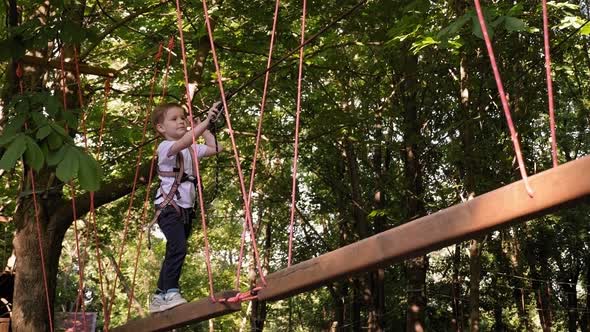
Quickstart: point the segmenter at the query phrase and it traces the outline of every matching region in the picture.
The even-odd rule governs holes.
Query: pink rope
[[[149,205],[149,200],[151,192],[151,187],[153,179],[153,174],[156,158],[157,149],[154,147],[146,190],[142,212],[140,219],[142,225],[146,225],[147,214]],[[134,292],[139,260],[141,252],[143,238],[144,232],[140,232],[137,247],[132,279],[131,290],[127,310],[127,320],[130,320],[131,308],[134,298]],[[154,97],[154,83],[151,88],[148,104],[148,109],[152,109]],[[155,59],[156,64],[161,58],[163,45],[160,42],[160,47]],[[156,82],[157,71],[156,69],[152,82]],[[165,70],[168,71],[168,66]]]
[[[530,197],[533,197],[534,191],[530,186],[520,147],[516,130],[512,120],[509,106],[503,86],[500,74],[497,65],[491,41],[487,29],[485,20],[479,0],[474,0],[479,21],[487,49],[494,75],[496,83],[500,96],[505,115],[511,135],[511,137],[514,147],[521,175],[523,179],[527,192]]]
[[[216,300],[214,296],[212,271],[210,262],[209,243],[207,233],[205,209],[202,189],[199,163],[198,158],[192,158],[193,166],[196,171],[197,182],[197,189],[199,200],[203,233],[204,236],[206,263],[209,281],[210,298],[215,302]],[[191,131],[195,128],[193,119],[192,104],[192,97],[190,91],[190,84],[188,78],[188,74],[186,54],[184,41],[183,30],[182,13],[179,0],[176,0],[177,23],[180,37],[184,76],[187,101],[187,107],[189,111],[189,118],[191,126]],[[197,144],[193,133],[192,140],[193,145]]]
[[[298,84],[296,113],[295,132],[294,154],[293,163],[292,186],[292,193],[290,217],[289,236],[288,259],[288,266],[291,266],[292,256],[292,249],[294,222],[295,218],[296,200],[298,155],[299,139],[299,128],[300,122],[301,102],[303,63],[304,53],[304,49],[302,46],[299,53],[299,61]],[[306,7],[306,0],[303,0],[303,4],[301,26],[301,43],[305,43],[305,29]]]
[[[99,284],[101,292],[101,302],[103,306],[103,314],[106,318],[106,301],[103,282],[103,272],[102,261],[100,253],[100,243],[98,236],[94,197],[94,192],[90,192],[90,217],[95,243],[96,251],[96,255],[98,263],[99,279]],[[102,145],[102,139],[103,135],[108,101],[108,97],[110,90],[110,82],[108,78],[105,82],[105,92],[104,105],[99,132],[99,141],[97,149],[97,160],[100,160],[100,149]],[[64,111],[67,109],[66,98],[66,78],[64,64],[63,51],[60,55],[62,82],[62,90]],[[75,59],[78,89],[81,91],[81,85],[79,79],[80,74],[77,59],[77,51],[74,49],[76,55]],[[76,220],[75,211],[75,194],[72,187],[73,219]],[[86,147],[87,152],[87,133],[85,129],[83,133]],[[82,103],[83,101],[79,93],[79,102]],[[76,223],[75,225],[75,230],[77,234]],[[78,241],[77,235],[76,234],[76,241]],[[80,105],[81,109],[83,106],[81,103]],[[86,318],[84,314],[84,322]]]
[[[34,205],[36,224],[37,236],[38,242],[41,261],[44,285],[45,289],[46,302],[48,311],[50,330],[53,331],[52,311],[51,308],[48,290],[47,272],[46,272],[44,255],[42,249],[41,230],[39,218],[38,201],[37,203],[34,175],[32,169],[29,169],[30,181],[31,185]]]
[[[131,218],[131,213],[135,196],[141,163],[141,158],[146,137],[147,128],[150,116],[150,108],[148,107],[145,112],[146,114],[143,125],[142,137],[136,160],[134,179],[130,196],[129,205],[128,205],[125,219],[123,235],[118,255],[117,264],[120,268],[129,228],[129,222]],[[110,322],[110,317],[112,310],[118,278],[118,274],[115,274],[113,285],[110,294],[111,300],[109,306],[108,314],[105,318],[105,329],[108,330]],[[157,75],[157,67],[152,80],[150,88],[153,94],[155,82],[155,78]]]
[[[257,131],[256,141],[252,165],[248,194],[248,200],[247,204],[251,209],[251,202],[255,177],[257,157],[259,148],[262,130],[263,118],[266,103],[266,99],[271,66],[272,62],[272,57],[276,32],[276,27],[278,19],[278,15],[280,4],[280,0],[276,0],[270,43],[264,82],[264,85]],[[242,262],[245,240],[245,235],[247,228],[246,221],[243,226],[237,272],[236,283],[236,289],[239,289],[240,281],[240,273]]]
[[[171,63],[172,51],[175,45],[173,36],[171,36],[168,43],[167,52],[168,52],[166,68],[163,81],[163,86],[162,97],[165,97],[167,93],[167,86],[169,73],[170,63]]]
[[[552,155],[553,167],[557,167],[558,165],[557,143],[554,104],[554,98],[551,67],[550,44],[550,36],[548,15],[547,0],[542,0],[543,14],[544,45],[546,77],[547,83],[548,101],[550,125]]]
[[[39,251],[41,262],[42,273],[47,307],[48,313],[48,318],[50,327],[50,331],[53,331],[53,325],[51,305],[48,288],[47,274],[45,266],[45,260],[43,250],[43,245],[41,237],[41,229],[39,217],[39,211],[36,193],[35,181],[34,174],[31,167],[29,170],[29,175],[32,192],[33,202],[35,213],[36,230],[37,234],[37,239]],[[16,75],[19,81],[20,94],[22,95],[24,93],[24,89],[22,79],[23,72],[22,67],[20,63],[18,63],[16,71]],[[26,128],[26,122],[25,125]]]
[[[245,214],[245,218],[249,228],[257,269],[263,283],[267,284],[261,267],[255,235],[251,218],[251,214],[241,165],[232,126],[222,81],[223,78],[220,70],[215,47],[213,33],[211,27],[206,0],[202,0],[203,7],[213,60],[215,65],[218,83],[224,108],[224,113],[233,150],[240,183],[240,188],[244,202]]]

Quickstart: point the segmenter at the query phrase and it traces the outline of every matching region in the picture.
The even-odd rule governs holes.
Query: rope
[[[167,94],[167,85],[168,81],[169,71],[172,55],[172,49],[173,51],[175,45],[173,36],[172,35],[169,39],[167,50],[168,54],[167,59],[166,68],[163,81],[162,98],[164,98]]]
[[[256,265],[263,284],[267,284],[261,267],[255,235],[251,218],[249,203],[245,187],[244,179],[238,152],[232,127],[226,97],[223,86],[223,79],[219,64],[215,47],[214,39],[209,16],[206,0],[202,0],[203,7],[206,24],[212,55],[214,61],[218,83],[224,108],[224,113],[229,133],[239,178],[241,191],[243,199],[245,211],[245,218],[249,228]]]
[[[551,67],[550,42],[548,16],[547,0],[542,0],[543,14],[544,45],[546,77],[547,82],[548,102],[550,123],[551,141],[553,167],[557,167],[558,165],[557,145],[556,132],[553,89]]]
[[[509,105],[504,90],[501,77],[499,72],[494,53],[493,48],[487,29],[485,20],[479,0],[474,0],[480,25],[487,49],[494,75],[497,87],[501,100],[505,115],[511,135],[512,140],[522,179],[523,179],[527,192],[530,197],[533,197],[534,192],[529,183],[527,174],[523,159],[519,141],[518,140],[518,134],[515,129],[511,116]]]
[[[318,37],[343,19],[350,15],[359,8],[368,2],[368,0],[363,0],[352,7],[336,18],[323,28],[316,33],[302,44],[287,53],[282,57],[276,61],[266,70],[255,75],[226,96],[226,100],[232,99],[231,98],[271,70],[275,68],[278,64],[282,63],[301,48],[314,41]],[[116,156],[109,161],[114,162],[140,148],[142,146],[136,146],[125,152]],[[144,143],[146,145],[155,140],[155,137]]]
[[[140,166],[144,143],[146,139],[146,133],[150,115],[150,109],[146,107],[146,114],[143,125],[143,129],[141,143],[136,160],[135,172],[130,199],[125,219],[123,236],[118,256],[117,265],[121,267],[121,263],[124,250],[129,227],[129,222],[131,218],[131,211],[133,206],[134,198],[137,186],[137,181],[139,177]],[[111,300],[109,304],[109,308],[107,313],[107,317],[105,317],[105,329],[108,330],[112,308],[114,301],[115,292],[119,275],[115,274],[113,285],[110,295]],[[151,90],[154,87],[156,74],[154,74],[151,84]],[[154,71],[157,73],[157,66]]]
[[[39,217],[39,211],[36,193],[34,173],[32,169],[33,168],[29,168],[29,175],[32,192],[33,202],[35,214],[36,229],[37,235],[37,239],[39,250],[45,294],[48,313],[49,324],[50,326],[50,331],[54,331],[53,326],[52,311],[48,288],[47,274],[45,266],[45,260],[43,250],[43,245],[41,237],[41,229]],[[24,93],[24,89],[22,80],[23,72],[22,67],[20,63],[18,63],[16,74],[19,81],[19,90],[21,95]],[[25,127],[27,126],[25,122]]]
[[[153,151],[148,181],[141,217],[140,218],[142,225],[146,225],[147,213],[149,205],[149,199],[151,191],[151,186],[153,178],[153,172],[155,164],[157,148]],[[130,320],[131,307],[134,297],[135,284],[138,267],[139,259],[141,251],[144,231],[139,234],[136,257],[135,258],[132,282],[127,311],[127,320]],[[148,104],[148,109],[152,109],[154,97],[154,87],[157,74],[157,70],[155,70],[150,91],[150,96]],[[162,52],[163,44],[160,43],[159,51],[156,55],[155,60],[156,64],[160,60]],[[168,65],[166,68],[166,73],[168,70]]]
[[[76,213],[76,197],[75,188],[72,181],[68,184],[70,185],[72,198],[72,212],[75,235],[76,243],[76,249],[79,267],[79,281],[78,298],[80,302],[83,319],[83,326],[86,331],[87,324],[85,310],[84,296],[83,292],[84,288],[84,273],[85,265],[82,259],[80,259],[80,248],[77,221],[78,219]],[[78,95],[78,100],[81,111],[83,109],[84,103],[82,92],[77,48],[74,47],[75,78],[76,80]],[[83,137],[85,149],[88,152],[87,128],[86,125],[86,119],[87,113],[83,113],[81,116],[81,123],[83,130]],[[78,303],[77,299],[75,309],[74,321],[77,321]],[[64,111],[67,111],[67,103],[65,97],[63,100]],[[64,82],[67,83],[65,79],[65,72],[61,74],[64,78]],[[63,60],[63,51],[61,59]],[[91,208],[93,205],[91,202]],[[64,91],[64,96],[66,95]]]
[[[248,206],[251,207],[251,202],[255,177],[257,157],[260,144],[262,129],[263,117],[266,104],[266,100],[270,71],[269,69],[272,63],[272,54],[273,54],[277,23],[280,4],[280,0],[276,0],[269,50],[267,62],[267,68],[264,81],[263,93],[262,97],[260,113],[258,123],[255,147],[252,164],[248,194]],[[244,223],[243,228],[237,272],[236,283],[236,289],[239,289],[240,281],[240,273],[242,262],[243,253],[245,241],[246,223]]]
[[[296,113],[295,132],[293,167],[292,182],[292,192],[290,216],[289,237],[288,260],[288,266],[291,266],[292,256],[292,251],[293,233],[295,214],[296,204],[297,174],[298,151],[299,143],[299,134],[300,118],[301,106],[302,80],[303,66],[304,50],[301,46],[299,56],[299,69],[298,76],[297,99]],[[301,42],[304,43],[305,31],[306,5],[307,0],[303,0],[303,9],[301,25]]]
[[[211,299],[215,302],[215,299],[213,291],[213,283],[209,249],[209,243],[207,234],[206,219],[203,197],[201,177],[200,176],[200,171],[198,158],[191,158],[193,163],[193,167],[196,171],[197,185],[197,189],[199,200],[201,219],[203,233],[205,245],[205,253],[209,284],[209,290]],[[190,84],[188,78],[187,62],[182,24],[182,12],[180,8],[180,1],[176,0],[176,6],[177,22],[181,45],[182,60],[185,85],[187,100],[187,105],[189,112],[189,119],[191,126],[191,131],[193,131],[192,138],[192,144],[195,145],[196,141],[193,129],[195,128],[194,123],[192,109],[192,97],[190,91]]]

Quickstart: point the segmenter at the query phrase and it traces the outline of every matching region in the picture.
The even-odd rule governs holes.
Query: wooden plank
[[[362,271],[366,271],[421,255],[457,242],[506,226],[510,223],[527,220],[548,213],[566,203],[586,198],[590,195],[590,155],[528,178],[535,193],[533,198],[528,196],[522,180],[482,195],[464,203],[453,206],[344,247],[273,273],[266,277],[267,286],[258,292],[259,300],[278,300],[316,288],[329,282]]]
[[[46,60],[48,59],[33,56],[25,55],[19,59],[25,65],[54,68],[56,69],[60,69],[61,65],[60,61],[56,60]],[[103,68],[91,66],[83,64],[79,64],[79,70],[81,74],[86,74],[105,77],[113,78],[117,75],[118,71],[114,69],[108,68]],[[75,64],[71,62],[64,62],[64,70],[71,72],[75,72]]]
[[[208,297],[203,299],[178,306],[169,310],[154,314],[147,317],[133,320],[128,322],[124,325],[113,328],[111,332],[166,331],[216,317],[236,312],[241,310],[241,303],[225,303],[214,302]],[[236,295],[238,291],[227,291],[215,294],[215,298],[228,298]]]

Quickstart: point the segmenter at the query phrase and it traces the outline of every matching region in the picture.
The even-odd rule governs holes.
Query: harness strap
[[[178,189],[181,183],[187,181],[187,180],[193,182],[196,187],[197,181],[196,177],[184,173],[184,159],[181,151],[176,156],[177,167],[172,172],[168,171],[161,171],[158,168],[158,174],[165,177],[174,177],[175,180],[169,192],[165,193],[162,187],[160,187],[161,196],[165,196],[164,200],[156,206],[156,211],[152,220],[148,225],[146,229],[148,233],[148,248],[151,249],[151,236],[150,230],[157,221],[163,209],[169,205],[172,205],[179,214],[181,214],[180,208],[174,200],[174,196],[178,193]],[[193,160],[198,160],[195,151],[192,146],[188,148],[192,166]]]
[[[148,248],[152,249],[151,248],[151,236],[150,230],[157,221],[159,216],[164,208],[169,205],[173,205],[177,212],[180,214],[180,209],[174,200],[174,197],[180,185],[182,177],[184,173],[184,159],[181,152],[179,152],[176,157],[176,160],[178,168],[178,172],[175,172],[175,180],[169,192],[165,193],[162,187],[160,187],[160,191],[165,197],[161,203],[156,206],[156,212],[153,219],[148,225],[146,229],[148,233]]]

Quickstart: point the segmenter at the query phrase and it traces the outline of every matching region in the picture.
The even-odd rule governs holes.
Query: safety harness
[[[179,186],[184,182],[192,182],[196,187],[197,183],[197,179],[193,175],[185,174],[184,158],[181,150],[176,156],[176,167],[171,171],[164,171],[158,168],[158,175],[162,177],[173,177],[174,181],[168,193],[165,192],[163,187],[161,184],[159,190],[160,194],[158,197],[164,197],[164,200],[160,204],[156,204],[156,211],[152,220],[148,225],[146,230],[148,233],[148,248],[151,248],[150,231],[154,224],[157,223],[159,217],[162,212],[167,206],[172,205],[179,215],[183,215],[181,209],[175,201],[175,196],[180,199]],[[189,149],[191,159],[196,160],[196,155],[192,145]]]

